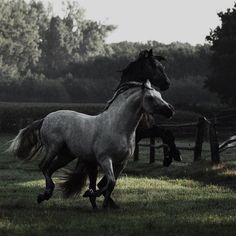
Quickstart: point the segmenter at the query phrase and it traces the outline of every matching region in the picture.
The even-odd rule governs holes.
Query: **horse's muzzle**
[[[158,112],[159,114],[164,116],[165,117],[169,119],[172,118],[175,113],[174,108],[172,105],[168,104],[169,105],[166,105],[160,108]]]

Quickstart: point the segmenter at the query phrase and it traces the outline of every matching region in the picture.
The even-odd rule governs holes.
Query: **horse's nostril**
[[[168,104],[169,105],[164,105],[160,110],[159,108],[160,113],[167,118],[172,118],[175,112],[174,111],[173,107],[172,106]]]

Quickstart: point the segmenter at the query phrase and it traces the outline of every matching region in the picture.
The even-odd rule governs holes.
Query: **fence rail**
[[[229,148],[236,147],[236,135],[231,139],[225,142],[224,149],[219,144],[218,136],[217,132],[217,128],[223,128],[221,127],[233,129],[231,127],[233,124],[236,128],[236,122],[222,122],[222,119],[228,118],[225,114],[224,116],[219,116],[218,120],[216,116],[211,119],[207,119],[206,117],[200,117],[197,122],[191,122],[179,124],[175,123],[169,124],[164,124],[162,123],[157,125],[162,128],[176,129],[180,129],[195,128],[195,142],[194,146],[177,146],[178,150],[193,151],[193,161],[201,160],[202,156],[204,139],[208,134],[210,146],[211,160],[213,164],[218,164],[220,161],[220,153]],[[134,155],[134,159],[136,162],[139,158],[139,147],[149,147],[149,163],[153,163],[155,160],[155,149],[159,149],[163,148],[164,159],[168,154],[168,145],[164,144],[159,145],[155,145],[155,138],[150,138],[150,144],[145,144],[141,143],[136,145],[135,153]],[[231,114],[230,117],[236,116],[236,114]]]

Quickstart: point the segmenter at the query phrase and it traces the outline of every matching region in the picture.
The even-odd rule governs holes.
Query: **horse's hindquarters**
[[[94,117],[79,113],[71,111],[56,111],[58,112],[51,113],[46,117],[43,124],[40,132],[43,144],[47,150],[53,150],[57,153],[62,147],[66,146],[73,155],[77,157],[88,157],[92,156],[92,145],[94,137],[95,129],[96,125],[94,124],[95,120]]]

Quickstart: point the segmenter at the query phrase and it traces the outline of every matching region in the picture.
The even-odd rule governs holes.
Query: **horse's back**
[[[79,146],[80,138],[91,143],[91,139],[94,134],[95,130],[95,116],[92,116],[85,114],[69,110],[58,110],[60,111],[53,112],[47,115],[44,120],[41,130],[41,135],[43,140],[47,143],[52,141],[57,144],[65,143],[69,146],[74,145],[76,141]]]
[[[71,110],[59,110],[48,114],[45,118],[46,119],[51,118],[49,119],[54,118],[59,119],[63,117],[74,118],[78,117],[85,118],[87,119],[93,117],[87,114],[82,113]]]

